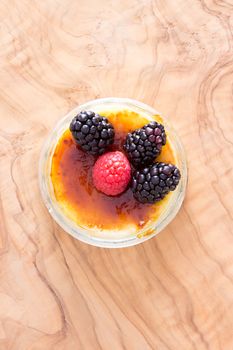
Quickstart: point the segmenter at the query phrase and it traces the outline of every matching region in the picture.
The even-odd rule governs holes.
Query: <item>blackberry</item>
[[[70,130],[74,138],[78,145],[80,145],[82,149],[93,155],[99,155],[103,154],[108,146],[113,143],[114,139],[114,128],[109,122],[107,118],[103,117],[92,111],[82,111],[73,118],[70,124]]]
[[[175,190],[179,182],[181,176],[178,168],[174,165],[166,163],[156,163],[140,170],[136,170],[133,175],[131,186],[134,196],[139,202],[144,203],[153,203],[162,199],[171,191]]]
[[[153,121],[148,124],[139,129],[138,129],[131,133],[127,134],[125,145],[124,143],[124,148],[128,155],[130,160],[136,168],[142,165],[146,165],[152,163],[157,156],[161,153],[162,146],[166,144],[166,136],[164,126],[160,124],[155,121]]]

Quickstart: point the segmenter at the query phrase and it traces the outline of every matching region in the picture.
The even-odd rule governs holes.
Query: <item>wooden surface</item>
[[[233,232],[232,227],[233,205],[232,195],[233,107],[233,39],[233,0],[168,0],[164,1],[54,0],[41,1],[25,0],[2,0],[0,6],[0,199],[0,350],[110,350],[148,350],[233,349]],[[175,220],[156,238],[136,247],[116,250],[105,250],[82,244],[63,232],[52,220],[42,202],[38,187],[37,166],[41,145],[56,122],[73,107],[91,98],[114,96],[135,98],[153,106],[169,117],[177,129],[186,148],[189,165],[189,183],[185,203]]]

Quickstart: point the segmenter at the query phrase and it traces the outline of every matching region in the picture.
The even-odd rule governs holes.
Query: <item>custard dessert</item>
[[[121,106],[109,109],[99,106],[98,110],[93,111],[85,110],[74,116],[71,122],[59,137],[53,151],[51,162],[50,178],[56,201],[63,214],[77,226],[87,230],[91,236],[105,238],[119,238],[131,236],[141,237],[141,232],[152,223],[155,223],[168,207],[181,175],[177,165],[177,155],[171,141],[169,133],[163,126],[163,119],[158,115],[151,116],[143,112],[139,113]],[[154,232],[149,229],[143,234]]]

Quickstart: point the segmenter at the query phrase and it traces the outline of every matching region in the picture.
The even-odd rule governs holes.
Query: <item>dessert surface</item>
[[[138,229],[142,228],[150,220],[155,220],[161,213],[165,207],[170,197],[170,193],[164,200],[151,205],[138,202],[134,197],[132,192],[129,188],[124,192],[115,197],[106,195],[98,191],[93,184],[92,171],[94,165],[97,157],[82,150],[76,143],[70,131],[66,130],[61,136],[55,148],[52,161],[51,178],[56,198],[66,215],[79,225],[84,227],[97,228],[101,230],[120,231],[127,231],[136,233]],[[103,111],[99,114],[108,118],[109,122],[114,126],[115,136],[113,144],[107,149],[111,151],[123,151],[123,146],[128,133],[143,126],[148,123],[148,117],[136,113],[127,109],[117,110]],[[168,137],[166,145],[164,146],[160,155],[156,160],[175,164],[176,162],[174,153]],[[155,116],[158,122],[161,122],[161,117]]]

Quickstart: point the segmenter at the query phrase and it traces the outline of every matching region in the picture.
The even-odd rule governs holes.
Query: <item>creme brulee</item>
[[[171,194],[169,194],[161,201],[154,204],[142,204],[135,199],[130,189],[115,197],[107,196],[97,191],[93,185],[92,176],[92,168],[97,157],[84,152],[80,148],[75,142],[68,128],[61,136],[57,143],[52,157],[51,174],[51,179],[55,196],[65,215],[78,225],[85,228],[92,229],[93,235],[97,235],[101,232],[105,232],[106,237],[111,232],[129,234],[135,234],[149,222],[159,217],[168,204]],[[141,127],[151,121],[148,117],[126,109],[107,110],[97,111],[101,115],[107,117],[114,127],[115,131],[115,139],[113,144],[108,151],[117,150],[123,151],[123,146],[127,133]],[[169,139],[168,133],[166,145],[162,148],[162,152],[156,161],[176,164],[176,156]],[[163,122],[160,116],[157,115],[151,118],[163,124]]]

